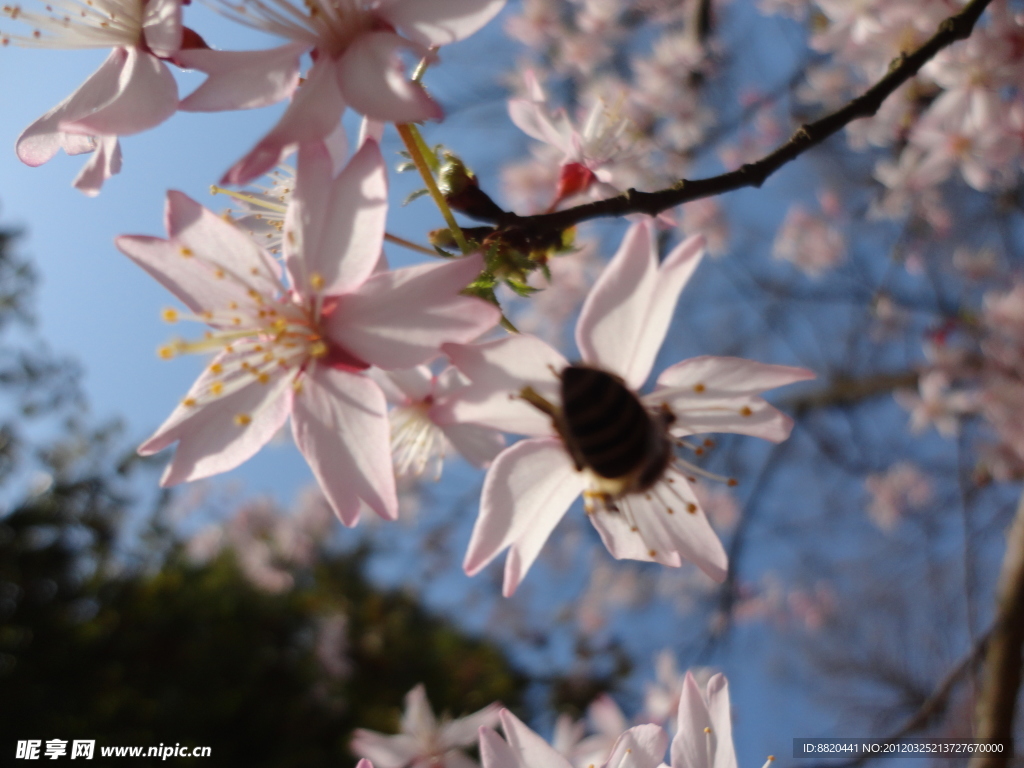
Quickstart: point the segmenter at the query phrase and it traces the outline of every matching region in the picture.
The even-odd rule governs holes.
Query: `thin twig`
[[[838,110],[814,122],[800,126],[788,141],[763,158],[721,175],[697,180],[680,180],[669,188],[654,192],[643,192],[631,189],[618,196],[551,213],[522,217],[510,212],[495,222],[501,227],[538,231],[566,229],[582,221],[602,217],[619,217],[632,213],[643,213],[653,216],[683,203],[748,187],[760,187],[770,175],[805,152],[841,130],[855,119],[872,117],[891,94],[911,78],[940,51],[957,41],[968,38],[981,14],[992,0],[972,0],[958,13],[943,21],[935,34],[919,48],[894,60],[887,74],[873,86]]]
[[[896,742],[928,726],[932,719],[943,712],[956,685],[981,659],[992,636],[994,629],[990,628],[975,641],[970,649],[947,673],[913,714],[895,730],[887,735],[878,739],[879,742]],[[873,753],[866,753],[861,756],[841,763],[829,763],[827,767],[823,765],[812,765],[805,768],[856,768],[869,760],[880,756]]]

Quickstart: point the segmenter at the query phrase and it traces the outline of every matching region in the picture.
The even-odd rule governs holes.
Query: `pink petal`
[[[190,390],[188,397],[200,401],[200,405],[189,406],[179,405],[167,420],[137,451],[142,455],[154,454],[177,441],[179,445],[161,480],[162,487],[208,477],[237,467],[252,456],[273,437],[288,418],[291,375],[285,372],[275,375],[265,385],[231,364],[231,356],[222,352],[215,360],[226,369],[234,368],[237,372],[232,376],[214,375],[207,367]],[[215,378],[225,383],[225,394],[210,400],[207,388]],[[240,415],[249,420],[240,424]]]
[[[356,767],[364,764],[378,768],[404,768],[414,761],[420,751],[419,745],[416,739],[406,734],[387,735],[364,729],[356,729],[353,733],[353,738],[350,744],[351,751],[363,758]]]
[[[341,91],[349,105],[358,112],[372,119],[387,122],[404,123],[443,118],[443,111],[426,93],[423,88],[407,79],[399,54],[400,49],[410,49],[421,55],[426,52],[395,34],[388,32],[375,32],[358,36],[337,62],[337,77]]]
[[[671,768],[713,768],[713,750],[708,746],[718,740],[705,700],[692,674],[687,672],[684,681],[678,708],[677,730],[670,747]]]
[[[305,262],[310,274],[319,274],[323,282],[322,295],[336,295],[350,293],[363,284],[372,273],[380,255],[384,237],[388,198],[386,167],[377,142],[367,139],[332,184],[324,215],[325,219],[316,243],[306,242]]]
[[[98,195],[105,180],[120,172],[122,165],[122,157],[119,141],[116,136],[105,136],[96,138],[96,147],[92,156],[83,167],[73,183],[74,187],[90,197]]]
[[[393,0],[381,7],[378,13],[402,31],[406,36],[425,47],[443,45],[464,39],[477,31],[497,15],[505,5],[505,0]]]
[[[97,70],[70,96],[26,128],[18,138],[16,148],[19,159],[27,165],[35,167],[47,162],[62,147],[70,154],[76,154],[93,149],[93,142],[86,137],[67,136],[60,127],[61,123],[86,115],[111,99],[116,92],[121,72],[125,65],[128,55],[125,48],[115,48]]]
[[[308,462],[320,486],[342,523],[349,527],[358,523],[361,499],[384,519],[397,519],[398,506],[392,465],[386,403],[380,388],[368,377],[318,365],[301,380],[301,391],[294,396],[292,423],[296,444]]]
[[[728,559],[720,541],[708,521],[685,477],[674,469],[669,469],[655,487],[645,494],[630,494],[616,502],[627,514],[599,510],[589,517],[616,558],[651,560],[675,567],[683,560],[692,562],[714,580],[720,582],[726,577]]]
[[[253,51],[218,51],[200,48],[183,50],[174,57],[179,66],[204,72],[210,76],[178,106],[183,111],[218,111],[256,108],[276,103],[292,95],[299,85],[300,57],[309,47],[300,43],[291,43],[271,50]]]
[[[532,768],[571,768],[570,762],[508,710],[502,710],[500,714],[501,723],[508,743],[517,754],[517,759],[520,765]]]
[[[438,740],[440,747],[447,748],[470,745],[483,727],[492,727],[498,723],[501,707],[498,703],[493,703],[474,713],[447,723],[441,727]]]
[[[533,768],[523,764],[515,750],[491,728],[481,727],[479,731],[479,742],[481,761],[483,768]]]
[[[284,224],[283,251],[291,285],[300,287],[308,297],[309,275],[307,265],[307,254],[313,252],[319,242],[328,217],[327,210],[333,179],[333,160],[325,143],[320,140],[300,144],[298,150],[296,175],[291,200],[286,210]]]
[[[345,108],[345,102],[339,89],[332,60],[322,56],[310,70],[304,84],[296,90],[291,103],[276,125],[271,130],[252,150],[227,171],[222,179],[221,184],[244,184],[269,171],[278,164],[289,146],[296,143],[318,141],[330,135],[337,125]]]
[[[509,99],[508,110],[511,121],[525,133],[535,139],[550,145],[560,150],[568,156],[572,153],[573,149],[570,135],[563,134],[549,117],[543,104],[525,99]]]
[[[757,437],[778,443],[788,438],[793,426],[792,419],[779,411],[759,397],[706,400],[698,404],[691,397],[677,398],[658,397],[658,392],[643,398],[645,403],[665,403],[676,415],[676,421],[671,428],[671,433],[678,437],[709,433],[732,433]]]
[[[501,313],[495,306],[480,299],[459,294],[479,274],[483,264],[481,255],[477,254],[440,264],[429,264],[373,275],[355,292],[341,297],[326,324],[330,337],[358,358],[385,369],[408,368],[422,363],[436,356],[444,342],[467,342],[478,337],[497,323]]]
[[[152,128],[170,118],[177,111],[178,95],[176,82],[168,67],[156,57],[137,48],[127,48],[125,62],[121,70],[115,94],[106,102],[97,106],[91,113],[80,115],[68,115],[60,124],[60,130],[90,135],[107,135],[126,136]]]
[[[773,388],[815,378],[814,372],[796,367],[767,364],[741,358],[731,357],[702,356],[682,361],[664,370],[657,380],[658,387],[673,388],[691,388],[701,384],[704,393],[711,397],[728,397],[740,395],[756,395]]]
[[[144,4],[143,29],[144,35],[147,46],[154,56],[161,58],[168,58],[175,54],[181,47],[183,34],[181,0],[149,0]]]
[[[425,687],[421,682],[408,692],[404,698],[404,708],[400,730],[404,733],[416,735],[428,733],[432,734],[437,729],[437,721],[427,699]]]
[[[525,334],[521,334],[490,342],[473,345],[445,345],[442,349],[452,362],[471,382],[467,387],[439,400],[434,410],[437,424],[473,423],[512,433],[548,437],[554,433],[550,417],[518,396],[524,387],[528,386],[555,406],[560,406],[560,386],[557,374],[569,364],[558,352],[538,338]]]
[[[689,238],[674,249],[658,268],[651,221],[647,220],[630,226],[618,251],[593,288],[582,308],[576,331],[577,344],[585,361],[621,375],[631,388],[639,388],[646,379],[669,326],[680,293],[703,255],[703,240],[699,237]]]
[[[454,424],[442,426],[442,430],[445,436],[460,455],[469,462],[476,466],[485,467],[505,448],[505,440],[501,433],[487,427],[471,424],[462,425]]]
[[[506,563],[503,593],[508,596],[512,594],[532,564],[550,533],[583,489],[584,483],[560,441],[552,438],[525,439],[502,452],[490,467],[484,482],[480,513],[474,527],[464,563],[465,572],[471,576],[478,572],[506,548],[511,548]]]
[[[713,768],[737,768],[737,762],[732,735],[730,698],[727,679],[720,673],[715,675],[708,681],[706,691],[709,715],[712,725],[715,746],[714,753]]]
[[[615,741],[605,765],[609,768],[658,768],[662,763],[668,743],[667,737],[662,727],[652,724],[634,726],[626,731]]]
[[[383,373],[383,378],[387,379],[400,394],[401,402],[421,402],[433,393],[434,385],[434,378],[429,368],[421,365],[412,368],[390,371]]]

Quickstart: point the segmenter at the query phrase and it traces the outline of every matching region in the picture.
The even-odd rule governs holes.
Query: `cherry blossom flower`
[[[265,106],[293,95],[289,108],[265,137],[224,175],[223,183],[242,184],[270,170],[294,143],[324,139],[337,129],[346,105],[376,121],[400,123],[442,118],[443,112],[420,85],[405,78],[400,54],[405,50],[420,58],[428,56],[432,48],[461,40],[477,31],[500,11],[506,0],[394,0],[385,3],[368,0],[313,0],[304,4],[285,0],[219,0],[225,14],[239,23],[289,39],[290,43],[269,51],[215,51],[204,47],[183,51],[177,59],[182,65],[205,72],[210,77],[180,105],[183,111],[214,111]],[[314,63],[299,89],[300,56],[311,51]]]
[[[356,729],[351,746],[352,751],[361,757],[371,759],[378,768],[438,768],[471,768],[477,764],[461,750],[474,744],[479,730],[497,724],[500,706],[493,704],[463,718],[438,721],[429,704],[424,686],[420,683],[406,695],[400,734],[390,735],[364,729]]]
[[[501,710],[500,717],[505,740],[492,729],[486,727],[479,729],[480,749],[483,768],[572,768],[572,763],[507,710]],[[622,733],[614,744],[601,768],[657,768],[662,762],[668,740],[663,730],[655,725],[648,724],[634,727]]]
[[[243,232],[179,192],[169,192],[166,216],[169,239],[127,235],[117,239],[118,248],[150,273],[212,329],[199,342],[174,342],[161,352],[168,358],[180,352],[219,352],[172,415],[138,451],[147,456],[178,442],[178,448],[161,481],[164,486],[214,475],[236,467],[257,452],[291,418],[294,438],[341,522],[354,526],[364,503],[385,519],[396,519],[398,506],[390,455],[385,398],[379,386],[363,373],[372,365],[387,369],[408,368],[435,357],[442,342],[474,340],[498,321],[498,310],[484,301],[458,294],[480,271],[483,260],[477,255],[454,261],[373,274],[381,253],[387,204],[385,166],[376,142],[369,139],[336,178],[332,178],[330,157],[323,143],[303,145],[299,153],[296,186],[286,219],[284,247],[286,285],[280,265]]]
[[[69,155],[94,153],[73,182],[75,187],[91,197],[98,194],[105,180],[120,171],[122,159],[118,137],[138,133],[162,123],[177,111],[178,93],[174,76],[162,60],[173,56],[182,45],[183,30],[180,0],[61,0],[48,4],[44,13],[15,6],[4,6],[3,13],[34,28],[33,36],[0,34],[0,42],[35,47],[64,48],[112,48],[107,60],[71,95],[24,130],[17,140],[16,149],[20,161],[36,167],[50,160],[61,148]]]
[[[477,425],[452,423],[440,406],[450,398],[457,397],[459,390],[466,387],[466,379],[452,366],[435,376],[425,365],[413,368],[399,371],[380,372],[375,378],[393,407],[389,413],[392,452],[397,477],[420,475],[433,463],[435,476],[439,478],[444,458],[454,450],[476,466],[485,466],[504,448],[504,440],[499,432]]]
[[[703,470],[666,456],[667,466],[651,487],[622,492],[621,484],[576,464],[549,415],[523,397],[527,390],[555,410],[560,408],[560,374],[569,364],[563,356],[536,337],[521,335],[473,346],[446,345],[444,351],[473,384],[451,406],[452,419],[530,436],[499,454],[485,478],[481,508],[463,566],[473,576],[507,548],[503,594],[512,595],[552,531],[577,496],[583,495],[589,516],[613,557],[651,561],[677,567],[689,559],[717,581],[725,578],[726,554],[705,516],[687,478]],[[702,239],[691,238],[678,245],[659,266],[651,225],[649,220],[630,227],[619,250],[584,303],[575,333],[583,364],[617,376],[634,392],[645,382],[672,317],[679,294],[703,256]],[[792,422],[758,396],[764,390],[813,377],[810,371],[731,358],[699,357],[672,366],[660,375],[655,391],[638,398],[654,419],[665,419],[673,438],[718,431],[748,434],[779,442],[788,436]]]
[[[894,397],[900,405],[911,413],[910,430],[917,435],[933,424],[942,437],[953,438],[959,431],[959,420],[961,416],[976,411],[978,407],[977,397],[971,393],[951,390],[951,384],[947,375],[939,371],[928,371],[919,377],[919,393],[903,389],[894,392]]]
[[[819,277],[825,272],[839,265],[845,257],[846,249],[845,236],[825,216],[815,215],[799,204],[795,204],[790,209],[780,227],[773,245],[773,258],[788,261],[810,277]]]
[[[510,99],[508,106],[509,115],[513,123],[529,136],[562,152],[561,169],[552,209],[565,199],[585,192],[597,198],[608,197],[618,194],[618,188],[612,184],[613,178],[610,164],[628,152],[625,142],[630,125],[629,121],[598,99],[591,108],[581,129],[577,129],[563,109],[548,113],[546,95],[532,70],[524,74],[528,97]]]
[[[868,507],[868,515],[879,528],[886,532],[892,531],[907,511],[911,509],[918,509],[932,499],[932,489],[929,480],[916,466],[908,462],[899,462],[884,473],[870,474],[865,479],[865,486],[872,499]]]

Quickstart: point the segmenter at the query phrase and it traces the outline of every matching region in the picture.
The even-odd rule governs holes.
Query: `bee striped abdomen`
[[[658,442],[657,427],[637,396],[616,377],[601,370],[579,366],[569,366],[561,373],[563,437],[579,468],[587,467],[599,476],[610,479],[618,479],[642,474],[651,457],[651,442]]]

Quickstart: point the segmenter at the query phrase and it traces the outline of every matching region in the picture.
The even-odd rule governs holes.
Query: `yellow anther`
[[[218,375],[222,374],[223,370],[223,366],[219,363],[212,363],[209,367],[210,373],[214,375]]]
[[[258,268],[254,267],[250,267],[250,272],[252,276],[259,276],[260,272]]]
[[[698,509],[697,505],[692,503],[688,503],[686,507],[687,511],[691,514],[695,514]]]
[[[185,407],[188,408],[194,407],[196,404],[196,400],[190,397],[186,397],[188,398],[183,399],[181,404]]]
[[[225,346],[224,351],[229,354],[233,354],[235,351],[234,346],[229,344]]]
[[[234,418],[234,423],[238,426],[245,426],[251,423],[252,420],[250,415],[243,413],[239,413]]]
[[[266,373],[260,373],[257,377],[257,381],[261,384],[267,384],[270,380],[270,376]]]
[[[230,310],[234,310],[238,309],[238,303],[234,301],[230,301],[228,305],[228,309]]]
[[[292,388],[295,394],[300,394],[303,390],[303,384],[302,380],[297,378],[292,382]]]
[[[267,362],[268,363],[274,361],[275,355],[271,352],[266,352],[262,358],[263,362]]]
[[[237,316],[236,316],[232,318],[232,323],[237,326],[240,326],[242,323],[242,318]]]
[[[673,515],[675,510],[670,507],[666,507],[666,511],[669,515]]]
[[[648,554],[652,559],[656,558],[657,554],[656,550],[652,549],[648,550]]]
[[[745,405],[740,411],[741,416],[747,417],[751,416],[753,412],[751,408]]]
[[[219,268],[214,271],[214,277],[218,279],[224,279],[225,275],[224,271]]]
[[[699,393],[701,393],[705,391],[705,385],[701,383],[696,383],[693,387],[694,392]]]
[[[712,731],[713,730],[709,727],[705,727],[704,732],[706,734],[710,734]]]
[[[161,316],[164,321],[170,323],[176,323],[179,319],[179,314],[177,310],[173,308],[166,308],[162,311]]]
[[[213,319],[213,313],[207,310],[200,313],[200,317],[204,320],[209,321]]]
[[[186,258],[190,258],[194,255],[192,250],[188,247],[182,246],[179,250],[180,255]]]
[[[324,279],[322,275],[317,272],[313,272],[310,276],[310,285],[313,290],[318,291],[322,290],[324,286]]]
[[[223,383],[219,381],[211,382],[210,389],[210,393],[215,396],[219,396],[223,391]]]
[[[272,329],[277,332],[284,332],[287,328],[287,321],[282,318],[277,318],[271,325]]]
[[[326,343],[321,340],[317,340],[309,346],[309,353],[312,358],[321,358],[326,356],[328,352],[328,347]]]

